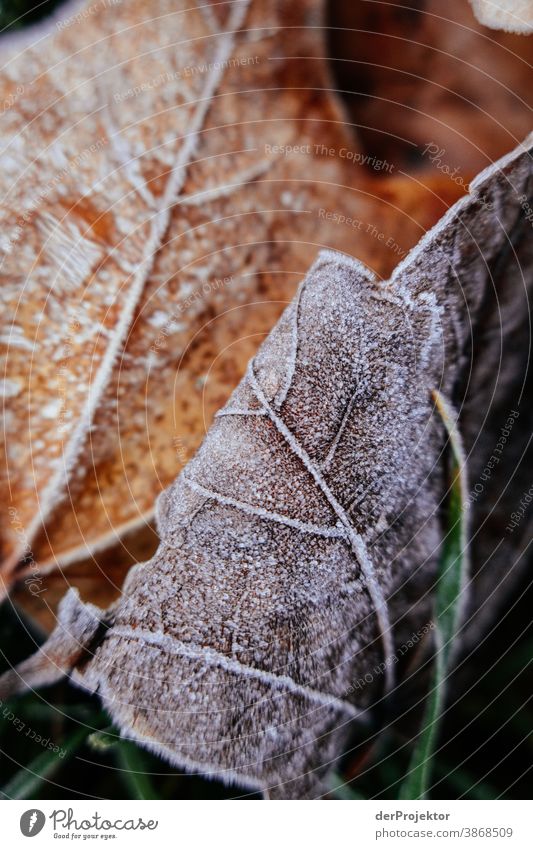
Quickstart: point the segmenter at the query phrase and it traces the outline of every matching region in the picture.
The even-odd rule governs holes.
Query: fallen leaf
[[[72,589],[60,605],[58,627],[38,653],[0,678],[0,699],[26,687],[51,683],[67,672],[78,685],[98,694],[122,732],[179,767],[243,785],[271,797],[314,798],[326,792],[328,773],[344,750],[350,731],[392,693],[397,665],[407,641],[431,629],[431,603],[445,526],[441,508],[446,496],[445,451],[447,435],[434,408],[434,391],[455,405],[466,468],[460,469],[468,494],[491,453],[506,451],[505,463],[493,463],[484,483],[498,496],[490,509],[501,520],[516,499],[516,481],[509,487],[509,476],[528,473],[525,451],[530,450],[533,388],[528,367],[529,300],[531,283],[531,136],[526,143],[473,181],[470,194],[455,205],[384,282],[359,262],[334,251],[322,252],[301,285],[296,296],[249,365],[245,377],[217,417],[200,450],[156,505],[161,544],[153,559],[130,570],[121,598],[107,612],[83,603]],[[503,575],[509,579],[530,543],[531,519],[525,516],[511,535],[483,527],[487,499],[471,499],[472,522],[467,535],[473,566],[462,603],[464,633],[474,633]],[[501,443],[502,413],[513,418],[513,439]]]
[[[87,3],[66,19],[61,9],[54,24],[8,39],[0,94],[18,93],[2,124],[2,265],[5,431],[0,495],[9,519],[2,532],[4,586],[18,579],[23,603],[51,613],[54,581],[65,582],[63,575],[42,584],[42,575],[54,569],[78,566],[72,576],[94,600],[107,604],[131,562],[154,547],[153,502],[197,448],[215,413],[238,383],[247,362],[295,292],[296,283],[322,246],[358,252],[372,268],[384,276],[465,189],[440,175],[421,183],[396,173],[394,163],[382,163],[382,174],[369,179],[357,140],[346,125],[341,104],[333,94],[315,2],[238,2],[213,6],[159,1],[148,8],[142,2],[111,4],[93,16]]]

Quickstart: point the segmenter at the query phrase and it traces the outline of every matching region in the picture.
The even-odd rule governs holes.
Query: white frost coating
[[[0,701],[6,698],[8,694],[21,693],[31,688],[51,685],[69,673],[103,622],[103,611],[90,603],[84,604],[80,600],[78,590],[71,587],[59,603],[57,625],[47,641],[32,655],[15,668],[10,668],[0,679]]]
[[[78,290],[83,282],[88,279],[93,268],[102,257],[103,253],[101,246],[83,236],[80,230],[75,227],[71,222],[67,223],[66,227],[49,212],[42,212],[37,219],[37,227],[45,237],[44,250],[51,259],[53,264],[58,266],[59,272],[55,280],[53,289],[56,294],[60,293]]]
[[[146,245],[144,256],[137,269],[126,301],[109,346],[106,351],[96,377],[89,391],[89,399],[63,454],[63,465],[54,475],[44,490],[40,502],[41,508],[27,528],[27,539],[31,542],[62,496],[93,420],[96,411],[110,379],[115,361],[126,337],[155,258],[169,224],[172,211],[185,180],[189,163],[194,153],[198,138],[215,92],[223,75],[226,62],[232,51],[236,33],[242,25],[251,0],[245,0],[232,8],[228,24],[230,30],[220,36],[220,41],[212,66],[212,72],[208,75],[200,103],[191,121],[191,129],[180,151],[164,192],[159,209],[152,220],[151,233]],[[20,556],[20,552],[15,552],[15,557]]]
[[[139,158],[132,155],[127,144],[126,140],[115,123],[108,103],[107,102],[101,115],[102,121],[107,131],[108,138],[115,153],[131,184],[150,209],[156,209],[156,200],[142,176],[139,166]]]
[[[211,490],[201,485],[182,474],[181,478],[193,491],[219,503],[234,507],[244,512],[272,522],[283,524],[296,529],[302,533],[313,534],[327,538],[347,539],[347,535],[341,528],[315,525],[311,523],[307,523],[252,505]]]
[[[375,571],[363,539],[354,529],[347,514],[333,494],[322,476],[311,460],[307,453],[298,442],[282,420],[271,407],[260,386],[254,373],[252,363],[247,371],[250,381],[259,401],[263,404],[271,420],[278,430],[286,440],[294,453],[298,456],[312,476],[345,528],[352,548],[359,562],[366,580],[367,589],[374,605],[380,629],[380,635],[384,650],[385,676],[385,684],[387,691],[391,690],[394,682],[393,663],[394,647],[388,609],[380,586],[376,578]]]
[[[263,417],[267,415],[266,411],[262,409],[260,410],[256,410],[245,408],[238,408],[234,407],[232,408],[228,407],[220,410],[215,414],[215,418],[220,418],[226,416],[258,416]]]
[[[9,379],[4,379],[0,381],[0,395],[5,398],[9,398],[16,397],[20,393],[22,388],[20,382],[15,380]]]
[[[352,395],[348,404],[339,428],[327,454],[321,466],[322,471],[326,471],[333,459],[339,443],[341,439],[351,415],[357,394],[357,389]]]
[[[425,292],[420,294],[418,300],[419,304],[426,304],[430,317],[430,327],[428,335],[422,349],[421,357],[423,369],[427,367],[429,363],[429,358],[434,345],[441,343],[442,337],[442,311],[437,301],[435,293],[431,292]]]
[[[4,344],[8,347],[14,347],[33,352],[34,348],[33,344],[24,335],[22,330],[14,325],[10,328],[12,334],[8,335],[4,335],[0,336],[0,344]],[[18,329],[19,333],[16,333]]]
[[[55,419],[60,411],[62,403],[61,399],[55,399],[47,404],[41,409],[41,413],[44,418],[49,419]]]
[[[285,377],[284,384],[279,391],[275,398],[275,403],[278,409],[279,409],[285,400],[292,384],[295,372],[296,366],[298,347],[298,322],[301,297],[306,284],[306,278],[304,278],[297,291],[294,304],[294,313],[291,330],[291,348],[289,358],[289,366]]]
[[[322,249],[319,253],[309,272],[312,273],[319,268],[324,263],[333,263],[338,266],[343,266],[354,271],[356,275],[364,277],[368,282],[375,283],[379,283],[379,279],[375,273],[367,266],[359,260],[340,251],[329,249]]]
[[[252,780],[250,776],[232,769],[213,769],[212,764],[188,757],[182,753],[178,754],[152,737],[147,736],[132,728],[131,719],[124,716],[125,710],[130,705],[122,703],[118,700],[105,681],[98,680],[98,691],[106,708],[113,717],[121,732],[121,737],[138,743],[157,756],[161,757],[179,769],[184,769],[191,773],[199,773],[205,778],[219,779],[228,785],[235,784],[259,792],[263,790],[263,786],[260,782]],[[77,670],[74,670],[71,678],[77,685],[90,692],[94,692]]]
[[[407,255],[395,268],[390,278],[390,283],[398,283],[401,290],[402,277],[418,260],[420,256],[428,252],[441,235],[455,219],[459,218],[477,199],[472,190],[480,189],[494,177],[494,175],[526,153],[533,143],[533,133],[530,133],[526,139],[515,149],[479,173],[469,186],[470,192],[450,207],[436,225],[424,234],[418,243],[411,249]]]
[[[475,15],[481,24],[496,30],[502,30],[513,33],[526,34],[533,32],[533,0],[470,0]]]
[[[502,421],[496,421],[474,454],[471,439],[493,398],[486,379],[502,366],[508,370],[497,403],[510,410],[509,388],[528,366],[529,302],[524,296],[521,256],[529,263],[529,225],[520,202],[531,181],[530,156],[523,155],[504,180],[500,173],[487,188],[488,204],[457,205],[446,230],[408,272],[412,283],[399,293],[391,283],[366,282],[359,265],[331,252],[325,265],[315,264],[301,304],[296,371],[280,418],[271,401],[290,367],[292,306],[266,340],[230,402],[232,411],[261,406],[268,418],[221,419],[185,471],[202,489],[193,494],[183,477],[157,501],[157,522],[162,542],[152,560],[130,571],[122,596],[102,617],[107,629],[90,660],[85,655],[74,672],[76,683],[100,694],[116,722],[131,735],[177,764],[193,761],[225,779],[244,774],[243,782],[286,797],[315,798],[322,793],[321,779],[345,746],[350,721],[342,708],[372,666],[379,672],[363,689],[358,707],[372,706],[382,699],[382,674],[390,657],[377,667],[375,612],[383,635],[390,637],[386,598],[402,626],[395,636],[416,632],[431,619],[430,604],[443,534],[440,511],[446,478],[439,462],[446,440],[435,415],[432,389],[454,397],[472,327],[480,341],[491,338],[473,364],[472,387],[461,414],[473,480],[478,478]],[[254,514],[241,516],[241,500],[314,522],[342,527],[347,539],[341,542],[300,535],[289,527],[269,527]],[[435,332],[427,313],[426,292],[435,293],[442,310],[442,346],[420,374],[416,360]],[[324,484],[320,468],[357,386],[361,392]],[[472,605],[489,597],[516,550],[505,547],[479,597],[475,595],[486,568],[477,573]],[[493,557],[499,522],[470,538],[477,564]],[[322,706],[299,689],[281,694],[279,672],[301,686],[323,687]],[[509,342],[504,364],[492,339],[492,319],[502,318]],[[530,435],[527,421],[520,435],[517,424],[507,450],[519,452]],[[225,493],[227,507],[208,505],[205,491]],[[456,439],[455,414],[440,402],[451,438]],[[450,285],[449,266],[475,306],[469,311],[459,286]],[[496,277],[499,287],[492,312],[486,298]],[[366,532],[387,531],[366,550]],[[510,514],[511,493],[498,512],[499,521]],[[366,497],[352,514],[347,506],[358,494]],[[462,466],[465,454],[460,445],[455,451]],[[176,651],[175,637],[188,653]],[[530,527],[522,538],[529,545]]]
[[[209,666],[215,666],[245,677],[261,680],[280,692],[288,691],[297,695],[303,695],[308,699],[324,706],[337,708],[347,716],[351,718],[361,718],[365,716],[365,711],[360,710],[344,700],[340,700],[334,696],[297,683],[290,676],[280,675],[241,663],[209,647],[199,647],[192,644],[185,643],[176,638],[162,632],[145,631],[117,625],[113,630],[113,635],[135,640],[155,646],[163,651],[181,655],[194,660],[200,659]]]
[[[430,315],[430,329],[421,353],[422,366],[427,366],[432,349],[441,342],[442,312],[434,293],[430,291],[420,292],[413,296],[410,290],[413,286],[413,278],[408,272],[412,270],[423,255],[431,251],[439,248],[438,243],[442,234],[477,202],[477,192],[492,181],[495,175],[521,156],[526,153],[533,142],[533,132],[518,147],[479,173],[469,186],[469,194],[459,199],[444,215],[435,226],[428,231],[395,268],[388,282],[388,286],[394,286],[394,292],[404,299],[406,305],[411,309],[420,309],[421,304]]]

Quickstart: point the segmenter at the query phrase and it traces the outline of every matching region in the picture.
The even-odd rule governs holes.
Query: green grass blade
[[[117,752],[119,765],[122,770],[122,778],[132,799],[146,800],[159,798],[148,775],[147,765],[145,755],[139,747],[129,741],[121,740]]]
[[[450,655],[461,620],[462,609],[467,573],[466,536],[467,501],[464,474],[465,462],[460,437],[453,414],[446,401],[440,393],[435,391],[434,396],[437,409],[446,428],[451,446],[451,481],[449,501],[448,531],[444,540],[435,596],[435,621],[436,651],[430,686],[430,691],[425,708],[421,732],[415,746],[408,773],[401,786],[399,795],[400,799],[422,799],[426,797],[430,781],[433,757],[444,701],[445,682],[449,669]]]
[[[439,724],[443,706],[445,671],[442,654],[442,649],[437,648],[435,660],[430,686],[430,692],[425,707],[422,725],[422,730],[415,746],[407,775],[400,787],[399,799],[425,799],[430,781],[433,755],[435,748]]]
[[[54,775],[59,769],[75,752],[93,730],[89,727],[78,728],[62,746],[60,752],[46,751],[40,754],[25,767],[18,771],[1,790],[0,794],[7,799],[32,799],[43,783]]]

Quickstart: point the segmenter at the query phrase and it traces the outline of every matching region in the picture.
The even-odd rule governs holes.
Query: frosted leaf
[[[447,483],[442,460],[446,435],[432,404],[434,388],[451,399],[459,411],[469,487],[475,483],[512,404],[517,404],[510,458],[518,458],[530,444],[532,410],[527,343],[530,318],[527,301],[532,282],[531,226],[523,198],[531,191],[531,139],[474,181],[472,195],[457,203],[384,283],[348,256],[325,250],[307,273],[298,297],[263,344],[228,406],[231,414],[218,416],[199,452],[158,502],[159,549],[152,559],[130,571],[120,599],[105,612],[66,601],[55,633],[35,657],[0,679],[0,698],[42,680],[47,660],[60,678],[69,660],[73,682],[97,694],[123,732],[180,767],[284,798],[316,797],[324,792],[324,778],[342,751],[354,723],[365,723],[372,706],[391,688],[404,641],[428,631],[433,587],[443,532],[441,507]],[[494,521],[485,527],[485,505],[473,503],[469,542],[473,570],[463,600],[466,636],[472,640],[483,619],[483,602],[500,589],[501,578],[530,542],[531,518],[511,536],[496,543],[501,521],[514,502],[502,466],[495,465],[489,487]],[[61,651],[60,633],[68,626],[70,636],[79,634],[80,658]],[[516,463],[515,474],[526,475],[530,467]],[[503,345],[508,359],[499,363]]]
[[[303,0],[291,4],[292,27],[283,27],[286,5],[253,0],[212,7],[179,1],[132,2],[104,5],[96,16],[77,9],[82,25],[59,15],[53,23],[3,40],[5,66],[0,75],[0,96],[7,102],[16,79],[22,93],[2,117],[0,140],[2,354],[7,382],[5,452],[0,481],[1,503],[16,510],[17,522],[2,527],[2,573],[6,586],[37,568],[48,571],[103,551],[152,520],[154,500],[198,446],[212,418],[241,379],[245,366],[294,294],[297,283],[322,246],[350,250],[354,230],[324,216],[328,212],[354,216],[354,184],[366,187],[357,197],[357,214],[411,245],[436,214],[432,206],[417,219],[390,212],[401,207],[402,180],[381,189],[343,157],[316,155],[315,146],[355,150],[359,144],[343,123],[343,112],[330,88],[321,31],[314,24],[314,3]],[[379,273],[388,274],[395,260],[372,236],[362,233],[357,250]],[[271,388],[280,403],[294,362]],[[34,562],[20,560],[30,546]],[[299,149],[289,156],[279,151],[288,146]],[[95,596],[105,582],[98,573]]]

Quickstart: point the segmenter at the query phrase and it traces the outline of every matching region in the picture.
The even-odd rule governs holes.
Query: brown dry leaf
[[[350,731],[391,691],[403,645],[430,630],[431,605],[441,544],[449,530],[443,522],[446,435],[433,403],[434,389],[452,400],[459,414],[470,499],[468,544],[474,571],[465,588],[464,629],[472,635],[505,582],[521,571],[530,542],[533,517],[525,515],[508,530],[519,481],[530,475],[533,386],[529,359],[531,290],[533,283],[532,210],[533,136],[521,147],[482,174],[472,185],[470,195],[457,203],[384,282],[360,263],[337,252],[323,251],[217,418],[199,452],[158,502],[157,517],[162,542],[154,558],[130,571],[121,599],[106,611],[82,603],[72,590],[61,604],[57,629],[37,654],[0,678],[0,698],[71,675],[74,682],[99,696],[122,732],[181,768],[233,782],[271,797],[314,798],[326,792],[325,778],[345,748]],[[485,496],[476,490],[483,480]]]
[[[107,6],[92,16],[88,4],[50,27],[12,39],[5,48],[0,95],[18,92],[2,123],[2,264],[0,269],[3,318],[5,428],[1,494],[7,520],[2,532],[4,582],[26,578],[24,597],[40,597],[32,588],[36,569],[78,564],[77,578],[94,598],[116,591],[128,563],[154,549],[155,537],[149,524],[154,500],[196,449],[214,414],[237,383],[248,360],[294,293],[296,282],[321,247],[354,250],[382,276],[464,190],[440,175],[421,184],[397,174],[392,163],[383,163],[381,179],[372,180],[347,154],[359,155],[358,143],[345,126],[343,108],[331,93],[316,2],[245,0],[213,7],[160,0],[149,5],[136,1]]]

